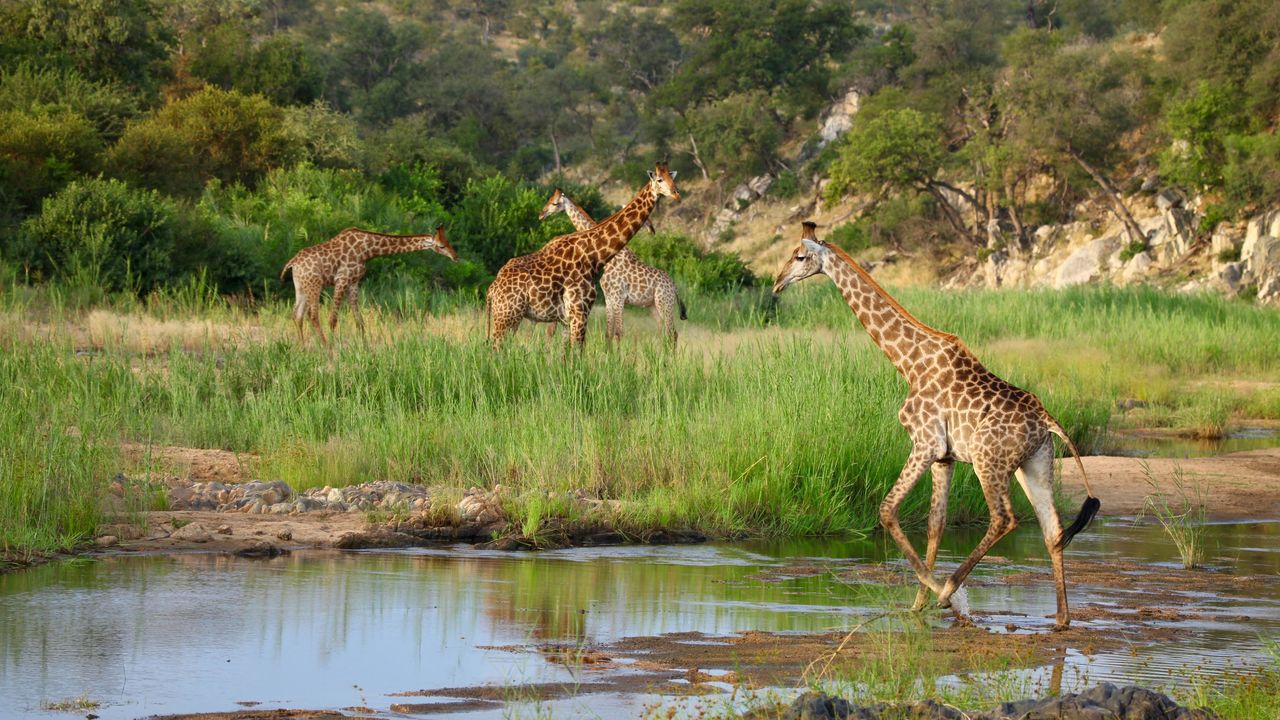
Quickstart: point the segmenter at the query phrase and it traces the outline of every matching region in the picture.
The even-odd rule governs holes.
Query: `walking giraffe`
[[[490,339],[495,347],[526,318],[538,322],[568,323],[571,343],[580,347],[585,343],[588,319],[595,297],[594,280],[606,263],[622,250],[652,213],[660,197],[665,196],[680,200],[674,173],[669,171],[665,163],[659,163],[649,174],[649,180],[626,206],[593,227],[558,237],[534,253],[514,258],[502,267],[487,292],[487,305],[490,317]]]
[[[303,316],[308,318],[323,344],[328,344],[318,319],[321,290],[325,285],[333,285],[333,306],[329,322],[330,334],[335,334],[339,310],[345,297],[350,305],[360,331],[364,336],[364,325],[358,302],[358,285],[365,273],[365,262],[374,257],[430,249],[456,261],[458,256],[446,239],[442,225],[437,227],[433,235],[392,235],[352,228],[345,229],[328,241],[302,249],[286,263],[280,275],[281,279],[292,269],[296,296],[294,314],[299,340],[303,341]]]
[[[643,262],[630,247],[624,247],[605,267],[600,279],[600,286],[605,295],[606,313],[606,339],[620,341],[622,334],[623,312],[626,304],[652,308],[654,317],[672,345],[677,341],[676,314],[683,320],[687,319],[686,309],[674,282],[667,273]],[[564,212],[578,231],[589,229],[596,224],[591,216],[557,187],[539,215],[540,220],[558,212]],[[556,325],[548,325],[548,336],[553,335]],[[646,222],[652,232],[652,224]]]
[[[775,295],[796,282],[820,273],[830,277],[872,338],[911,387],[898,417],[913,441],[909,460],[879,509],[881,523],[906,556],[922,584],[912,609],[923,609],[930,590],[937,594],[939,607],[949,607],[951,598],[990,547],[1016,527],[1009,478],[1014,474],[1034,508],[1052,562],[1057,592],[1056,630],[1070,625],[1062,549],[1096,514],[1101,505],[1084,479],[1088,496],[1072,525],[1063,530],[1053,502],[1053,434],[1061,438],[1085,474],[1078,452],[1060,425],[1051,417],[1036,397],[989,372],[957,337],[926,326],[911,315],[842,250],[817,238],[814,223],[804,222],[801,242],[781,271],[773,288]],[[984,538],[941,587],[932,574],[945,524],[947,500],[954,462],[972,463],[990,512],[990,524]],[[931,467],[933,486],[926,555],[922,562],[898,523],[898,509],[909,491]]]

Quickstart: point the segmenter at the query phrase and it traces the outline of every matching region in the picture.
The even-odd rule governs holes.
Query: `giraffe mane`
[[[842,249],[836,245],[823,241],[819,241],[853,269],[877,294],[909,323],[919,329],[929,334],[957,345],[967,352],[972,353],[956,335],[944,332],[927,325],[916,318],[881,286],[874,278]]]

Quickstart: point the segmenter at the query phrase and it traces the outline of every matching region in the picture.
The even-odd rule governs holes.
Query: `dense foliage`
[[[1123,217],[1127,178],[1159,175],[1163,183],[1206,194],[1224,219],[1274,200],[1280,188],[1274,118],[1280,107],[1280,20],[1267,0],[1014,1],[688,0],[665,5],[645,1],[457,0],[344,4],[223,0],[13,0],[0,6],[0,239],[3,261],[31,280],[62,279],[141,291],[203,271],[224,291],[279,292],[269,281],[289,253],[350,224],[410,233],[447,221],[465,260],[456,267],[417,257],[377,262],[370,277],[479,288],[512,253],[528,252],[567,224],[535,222],[537,203],[563,171],[582,167],[635,186],[653,160],[666,157],[685,175],[726,186],[765,171],[783,179],[777,192],[797,195],[828,174],[828,199],[859,191],[875,201],[856,233],[862,238],[954,238],[989,245],[993,228],[1009,241],[1026,241],[1028,225],[1066,218],[1081,196],[1102,191]],[[863,107],[846,139],[815,153],[815,117],[851,88],[860,91]],[[691,270],[682,274],[737,283],[734,269]],[[610,210],[589,188],[577,188],[598,215]],[[667,239],[687,246],[676,255],[701,259],[686,239]]]

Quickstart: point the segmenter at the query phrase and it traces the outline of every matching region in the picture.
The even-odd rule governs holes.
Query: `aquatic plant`
[[[1171,478],[1171,491],[1163,488],[1153,476],[1149,463],[1144,461],[1141,465],[1145,481],[1153,491],[1147,496],[1144,511],[1152,513],[1173,542],[1186,569],[1193,569],[1203,562],[1205,554],[1205,539],[1207,534],[1206,499],[1208,492],[1206,484],[1200,480],[1190,481],[1180,466],[1175,466]]]

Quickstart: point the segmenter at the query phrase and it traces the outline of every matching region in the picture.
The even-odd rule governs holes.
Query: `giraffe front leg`
[[[902,502],[934,460],[932,454],[920,450],[918,445],[913,451],[899,477],[880,506],[880,521],[885,530],[900,548],[915,571],[921,584],[941,596],[942,588],[933,577],[931,571],[927,569],[900,526],[898,519],[898,511]]]
[[[336,329],[338,322],[338,315],[342,304],[348,293],[350,286],[345,281],[339,280],[335,285],[332,300],[332,307],[329,321],[330,337],[336,340]]]
[[[606,339],[611,342],[620,341],[622,337],[622,327],[624,310],[625,304],[623,300],[611,295],[606,295]]]
[[[928,536],[927,547],[924,563],[927,571],[937,583],[933,574],[941,538],[945,529],[949,493],[954,467],[951,461],[939,461],[933,463],[931,471],[933,488],[928,523]],[[912,611],[920,611],[927,605],[930,588],[922,582],[912,606]]]
[[[981,467],[975,462],[975,470],[989,508],[990,520],[988,530],[975,548],[948,580],[939,595],[938,602],[940,607],[950,607],[950,600],[972,570],[994,544],[1016,528],[1018,523],[1012,506],[1009,490],[1009,476],[1013,472],[1006,468]]]
[[[359,292],[358,283],[352,283],[347,292],[347,304],[351,309],[363,342],[367,347],[368,341],[359,301]]]

